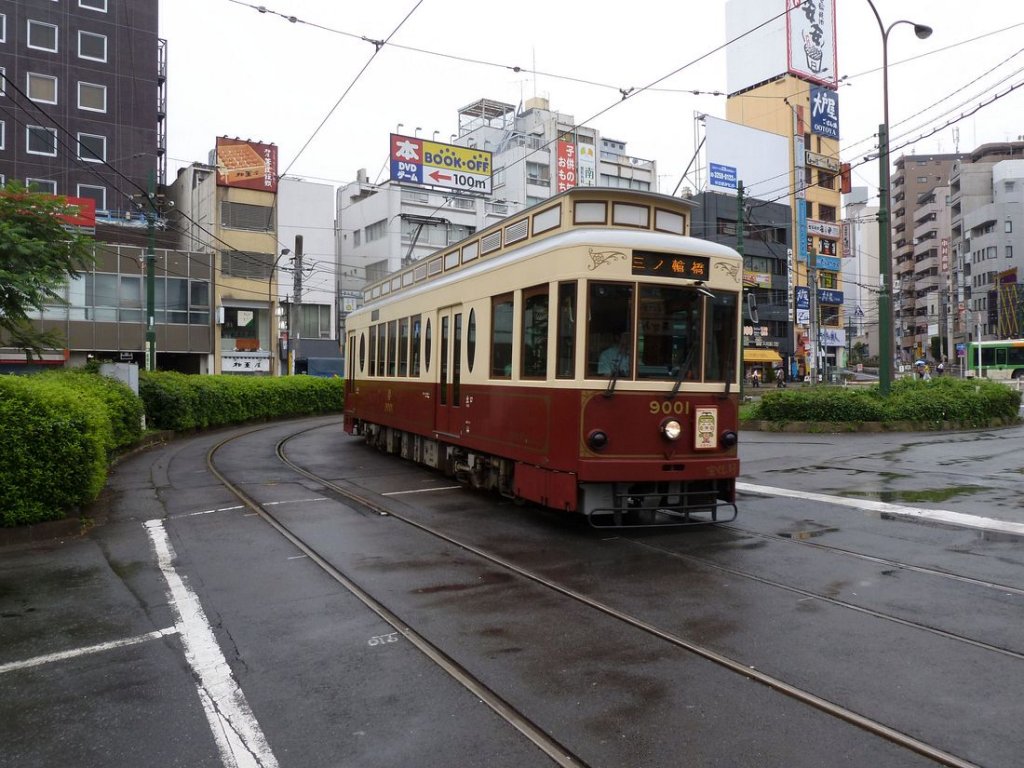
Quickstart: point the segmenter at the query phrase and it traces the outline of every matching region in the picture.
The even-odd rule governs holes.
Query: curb
[[[975,425],[956,422],[926,422],[904,421],[882,422],[811,422],[803,421],[781,422],[765,420],[751,420],[739,422],[740,431],[759,431],[764,432],[830,434],[853,433],[935,432],[975,431],[981,429],[1009,428],[1022,425],[1024,421],[1019,420],[1008,422],[1001,419],[993,419],[986,425]]]

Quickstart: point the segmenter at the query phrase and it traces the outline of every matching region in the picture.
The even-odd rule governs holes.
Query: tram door
[[[435,431],[443,433],[457,435],[461,433],[461,386],[463,315],[460,305],[439,310],[437,321],[439,363],[438,390],[435,407]]]

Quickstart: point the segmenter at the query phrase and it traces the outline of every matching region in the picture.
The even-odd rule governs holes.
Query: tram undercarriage
[[[498,493],[509,499],[532,501],[552,508],[583,514],[591,526],[599,528],[660,527],[707,524],[732,521],[737,516],[733,480],[701,480],[689,481],[577,483],[573,474],[558,473],[378,424],[359,422],[352,433],[364,436],[367,444],[381,451],[439,470],[468,488]],[[518,467],[521,476],[517,483],[516,472]]]

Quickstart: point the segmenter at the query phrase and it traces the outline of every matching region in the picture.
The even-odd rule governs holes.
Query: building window
[[[1004,233],[1012,233],[1013,229],[1012,220],[1007,219],[1004,223]]]
[[[5,95],[6,91],[6,76],[5,78],[6,71],[6,67],[0,67],[0,96]]]
[[[835,175],[826,170],[819,169],[817,173],[818,177],[818,186],[822,188],[830,189],[830,190],[835,188]]]
[[[359,247],[361,244],[362,233],[361,230],[355,230],[353,234],[353,247]]]
[[[545,186],[550,186],[550,169],[548,165],[534,162],[526,162],[526,180],[528,184],[535,184]]]
[[[105,187],[92,185],[78,184],[76,193],[77,197],[94,200],[97,211],[106,210],[106,191]]]
[[[107,11],[107,0],[78,0],[79,7],[106,13]]]
[[[84,110],[98,112],[107,112],[107,90],[106,86],[84,82],[78,82],[78,108]]]
[[[0,14],[0,43],[6,42],[6,14]]]
[[[52,76],[28,72],[26,78],[27,82],[26,85],[28,97],[32,100],[40,103],[51,104],[58,104],[57,89],[57,78]]]
[[[276,256],[271,253],[266,253],[223,250],[221,254],[221,274],[228,277],[235,277],[260,280],[268,280],[271,275],[271,270]]]
[[[226,201],[222,201],[221,208],[221,219],[223,227],[263,232],[272,230],[275,225],[274,208],[270,206],[264,206]]]
[[[80,30],[78,34],[78,54],[80,58],[96,61],[107,62],[107,37],[103,35],[82,31]]]
[[[325,304],[309,304],[303,303],[301,307],[300,328],[301,337],[309,339],[329,339],[331,335],[330,313],[331,307]]]
[[[25,182],[26,186],[30,191],[42,193],[57,194],[56,181],[33,178],[26,178]]]
[[[49,24],[33,20],[29,20],[27,29],[28,33],[28,39],[27,44],[29,48],[39,50],[54,52],[58,52],[58,29],[56,25]]]
[[[0,120],[0,150],[5,149],[5,121]]]
[[[106,136],[78,133],[78,158],[88,162],[102,162],[106,160]]]
[[[367,243],[384,238],[387,232],[387,219],[383,219],[370,225],[365,228],[365,240]]]
[[[819,219],[823,221],[832,222],[836,222],[836,208],[833,206],[824,205],[819,203],[818,207],[819,209]]]
[[[1005,248],[1005,256],[1008,260],[1013,258],[1013,246],[1008,244]]]
[[[52,156],[56,156],[57,152],[56,130],[32,125],[26,127],[26,151],[30,154]]]

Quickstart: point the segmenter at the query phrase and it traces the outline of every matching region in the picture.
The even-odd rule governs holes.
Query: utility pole
[[[743,182],[740,180],[737,185],[737,199],[736,250],[743,258],[744,252],[744,191]],[[742,336],[740,340],[741,358],[741,368],[740,395],[742,401],[744,384],[746,373],[743,359],[743,352],[745,348],[744,339]]]
[[[811,351],[811,385],[816,386],[818,379],[819,348],[820,346],[818,320],[818,293],[816,259],[817,253],[815,248],[811,247],[808,250],[808,281],[810,314],[809,323],[809,331]]]
[[[146,272],[147,322],[145,337],[145,370],[150,371],[155,371],[156,341],[155,316],[155,231],[156,205],[155,172],[150,169],[147,193],[147,207],[146,211],[147,227],[147,249],[145,257]]]
[[[290,347],[290,354],[291,361],[288,372],[293,375],[298,361],[301,334],[300,329],[301,319],[302,283],[303,255],[303,235],[295,235],[293,286],[293,301],[291,307],[294,314],[294,323],[289,317]]]

